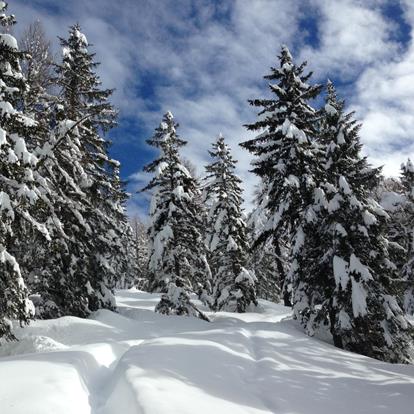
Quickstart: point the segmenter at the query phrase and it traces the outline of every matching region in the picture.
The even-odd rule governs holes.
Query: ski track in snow
[[[71,317],[35,322],[25,329],[15,328],[21,342],[4,344],[0,348],[0,414],[175,414],[211,414],[259,414],[270,413],[293,414],[346,414],[350,413],[385,414],[411,414],[414,403],[414,366],[391,365],[337,349],[330,345],[304,335],[290,318],[290,309],[261,300],[259,311],[243,314],[221,313],[211,314],[212,323],[184,317],[162,316],[152,312],[159,296],[133,290],[117,292],[119,315],[103,309],[87,320]]]

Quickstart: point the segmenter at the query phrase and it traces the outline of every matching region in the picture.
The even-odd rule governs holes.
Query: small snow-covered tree
[[[37,123],[16,108],[28,86],[21,72],[20,59],[24,56],[18,49],[16,38],[7,33],[2,33],[0,37],[0,336],[8,340],[14,339],[11,320],[16,319],[22,324],[28,323],[34,315],[34,306],[27,296],[27,290],[20,271],[20,267],[15,257],[15,253],[19,248],[19,240],[23,235],[23,223],[27,222],[31,228],[41,232],[48,238],[47,230],[33,218],[32,213],[42,196],[42,190],[41,186],[45,182],[34,169],[38,160],[27,148],[25,139],[33,136],[36,132]],[[14,16],[6,16],[7,5],[3,0],[0,4],[0,25],[7,28],[15,23]]]
[[[200,292],[206,285],[210,276],[209,267],[206,260],[204,244],[202,238],[202,221],[198,200],[200,192],[196,181],[184,166],[180,158],[179,149],[187,143],[178,136],[176,130],[177,126],[171,113],[167,112],[152,138],[147,140],[148,144],[160,150],[160,157],[146,166],[144,170],[155,175],[143,191],[152,190],[149,231],[150,246],[149,273],[149,291],[162,293],[161,301],[156,307],[156,311],[163,314],[171,314],[195,316],[206,319],[202,312],[198,310],[188,297],[191,292]]]
[[[207,172],[205,190],[205,195],[209,208],[207,231],[207,242],[211,269],[213,273],[214,288],[213,293],[213,309],[237,312],[245,312],[250,304],[257,304],[255,289],[255,276],[246,269],[248,253],[249,249],[242,207],[242,196],[241,181],[234,173],[236,162],[231,155],[229,146],[224,142],[224,137],[220,135],[209,152],[214,161],[205,168]]]
[[[414,314],[414,165],[410,159],[406,163],[401,166],[402,172],[401,182],[402,182],[404,189],[405,200],[402,208],[404,217],[402,221],[404,238],[406,241],[406,251],[407,251],[405,263],[402,270],[402,275],[407,285],[405,290],[404,299],[404,309],[409,314]]]
[[[294,309],[296,316],[311,334],[325,324],[329,326],[335,345],[341,348],[389,362],[409,362],[412,351],[411,326],[405,318],[396,298],[393,280],[396,276],[397,269],[388,252],[389,243],[385,236],[387,213],[369,195],[379,180],[379,170],[371,168],[364,157],[360,155],[361,146],[358,134],[359,126],[352,118],[353,114],[343,114],[344,102],[338,101],[333,85],[329,82],[326,104],[322,112],[321,141],[326,144],[326,181],[322,181],[304,229],[304,237],[297,243],[302,243],[299,266],[303,275],[294,296],[300,295],[299,299],[295,298]]]
[[[47,38],[42,23],[38,20],[29,25],[22,35],[19,44],[26,56],[22,63],[22,71],[27,81],[29,87],[24,96],[24,110],[32,115],[36,121],[47,124],[50,120],[50,116],[45,116],[51,104],[51,95],[49,95],[54,82],[54,76],[53,69],[54,61],[51,49],[51,43]]]
[[[308,102],[319,95],[322,86],[307,84],[311,74],[303,75],[306,63],[296,66],[288,49],[283,45],[279,59],[279,68],[271,68],[271,73],[264,77],[272,82],[268,85],[275,96],[269,99],[258,99],[250,101],[251,105],[261,108],[258,121],[246,126],[249,130],[261,132],[258,136],[240,144],[257,157],[252,163],[253,167],[252,171],[266,183],[261,199],[264,203],[263,207],[267,213],[267,220],[255,244],[259,245],[269,240],[273,243],[278,270],[283,286],[283,296],[285,305],[291,305],[290,300],[289,285],[283,264],[280,242],[286,237],[289,242],[300,227],[303,219],[305,199],[311,196],[315,185],[314,172],[318,167],[318,152],[313,143],[316,132],[316,112]]]

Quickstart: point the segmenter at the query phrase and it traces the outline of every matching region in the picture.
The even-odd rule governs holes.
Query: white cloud
[[[386,164],[385,173],[397,175],[400,162],[414,151],[411,131],[414,119],[414,48],[411,44],[405,52],[393,35],[397,24],[382,14],[387,0],[312,0],[296,1],[274,0],[241,0],[214,2],[207,0],[165,0],[158,2],[147,0],[114,2],[110,0],[73,0],[69,2],[56,2],[52,0],[36,0],[31,2],[15,0],[11,7],[23,25],[38,17],[44,22],[50,36],[65,35],[69,25],[79,20],[101,63],[100,72],[106,87],[116,87],[115,101],[130,124],[136,122],[150,131],[157,126],[165,110],[171,110],[181,125],[179,132],[189,143],[184,152],[201,171],[208,160],[207,149],[220,131],[224,134],[239,161],[238,172],[245,182],[245,198],[250,202],[256,178],[249,171],[250,155],[237,144],[251,136],[242,125],[255,119],[255,111],[245,101],[267,94],[266,82],[261,79],[275,63],[281,42],[286,43],[297,52],[298,60],[307,59],[317,79],[324,80],[327,76],[353,82],[347,87],[347,99],[364,125],[360,133],[371,161],[376,164]],[[316,20],[318,45],[311,46],[304,44],[306,30],[299,25],[310,16]],[[411,0],[403,2],[406,20],[412,26],[414,22],[414,6]],[[129,208],[142,214],[143,204],[135,195]],[[135,188],[143,178],[140,172],[131,178],[131,188]],[[153,96],[139,96],[138,90],[150,88]]]
[[[390,61],[378,61],[370,67],[364,70],[355,85],[355,94],[351,103],[362,121],[361,135],[366,146],[364,150],[374,165],[384,165],[384,174],[395,176],[399,175],[401,163],[406,161],[408,157],[414,158],[414,137],[413,133],[414,117],[414,45],[411,39],[407,50],[399,54]],[[405,17],[412,28],[414,21],[414,8],[411,2],[411,8],[405,8]]]
[[[395,55],[399,48],[397,43],[390,38],[396,25],[382,14],[381,7],[386,2],[371,0],[363,1],[353,0],[332,1],[328,0],[311,0],[312,5],[316,8],[316,15],[318,19],[318,34],[319,46],[304,46],[301,56],[304,60],[308,60],[313,68],[320,74],[329,73],[339,75],[344,79],[351,79],[358,75],[362,68],[381,60],[388,59]]]
[[[398,30],[397,23],[388,16],[384,16],[384,6],[391,3],[385,0],[345,0],[333,2],[328,0],[311,0],[312,6],[316,8],[318,46],[305,45],[301,51],[300,58],[308,60],[318,79],[324,80],[328,77],[338,78],[343,82],[348,82],[346,99],[351,109],[356,111],[355,117],[362,121],[361,137],[364,144],[364,152],[375,166],[384,165],[383,174],[398,176],[400,164],[409,156],[413,156],[414,148],[412,130],[414,119],[414,48],[411,42],[407,50],[395,40],[394,33]],[[412,28],[414,21],[414,5],[411,0],[400,3],[404,8],[406,21]]]

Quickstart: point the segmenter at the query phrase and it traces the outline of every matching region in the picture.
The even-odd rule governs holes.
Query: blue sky
[[[16,34],[34,19],[40,19],[58,51],[56,36],[66,36],[68,26],[78,21],[102,64],[99,70],[105,87],[117,88],[112,101],[120,109],[119,127],[109,135],[113,141],[112,156],[122,162],[121,175],[129,181],[129,190],[134,194],[128,206],[130,215],[146,215],[147,202],[135,192],[146,181],[141,167],[155,156],[154,152],[144,142],[160,121],[163,113],[170,109],[180,124],[179,132],[189,142],[183,155],[193,162],[201,175],[203,165],[208,161],[207,150],[219,132],[223,133],[234,150],[235,157],[239,159],[238,172],[243,180],[248,208],[256,179],[249,171],[250,155],[236,145],[250,136],[242,125],[254,120],[256,111],[247,104],[247,99],[267,95],[267,86],[262,77],[275,62],[281,44],[287,44],[298,62],[307,60],[317,82],[324,82],[328,77],[336,83],[340,92],[363,125],[361,132],[366,154],[374,165],[384,165],[385,175],[398,175],[400,163],[410,156],[414,158],[414,48],[412,41],[412,30],[414,23],[414,1],[407,0],[117,0],[9,0],[9,10],[15,14],[19,23]]]

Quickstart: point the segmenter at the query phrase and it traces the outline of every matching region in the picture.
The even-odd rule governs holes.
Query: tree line
[[[183,164],[179,151],[186,143],[177,133],[178,125],[169,111],[147,143],[159,149],[161,155],[143,169],[153,174],[153,179],[144,190],[152,190],[149,233],[148,291],[163,293],[155,311],[165,314],[192,315],[207,319],[191,300],[191,294],[197,294],[199,299],[213,310],[244,312],[252,305],[257,305],[257,296],[282,301],[287,306],[293,306],[294,317],[309,335],[330,335],[335,346],[389,362],[410,362],[413,355],[413,328],[405,315],[413,313],[414,213],[414,167],[410,160],[402,166],[401,180],[384,180],[380,168],[373,168],[362,154],[359,132],[361,126],[345,108],[345,102],[338,97],[333,83],[329,80],[325,86],[310,83],[312,73],[305,73],[306,62],[296,66],[287,47],[283,46],[277,64],[265,78],[269,83],[271,98],[250,100],[250,104],[258,109],[258,121],[246,126],[248,130],[257,131],[258,136],[239,144],[254,155],[251,171],[261,180],[256,192],[255,208],[246,220],[242,211],[241,182],[234,172],[236,163],[223,137],[219,135],[210,152],[213,161],[206,167],[206,176],[197,181]],[[392,193],[397,202],[389,213],[379,203],[385,186],[392,181],[397,192]],[[311,105],[325,91],[324,103],[318,109]]]

